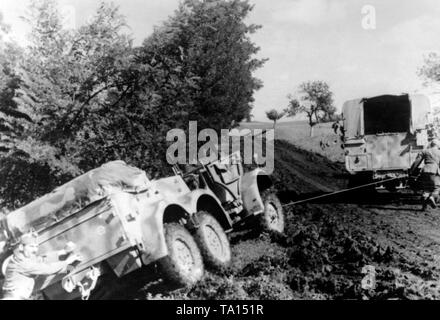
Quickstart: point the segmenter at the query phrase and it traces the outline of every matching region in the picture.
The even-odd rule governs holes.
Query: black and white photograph
[[[265,301],[440,300],[440,37],[440,1],[433,0],[0,0],[0,300],[152,300],[158,305],[174,302],[165,309],[178,318],[223,318],[231,316],[271,317]]]

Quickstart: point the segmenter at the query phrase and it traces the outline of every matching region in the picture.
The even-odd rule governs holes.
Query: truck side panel
[[[41,240],[40,249],[41,253],[50,252],[56,250],[61,250],[68,241],[74,242],[77,246],[76,250],[84,259],[80,264],[76,266],[75,272],[83,270],[106,259],[111,256],[125,250],[131,246],[124,231],[122,223],[108,201],[104,200],[95,205],[90,206],[86,208],[81,212],[55,225],[41,234]],[[42,288],[61,279],[64,275],[47,277],[37,288]]]

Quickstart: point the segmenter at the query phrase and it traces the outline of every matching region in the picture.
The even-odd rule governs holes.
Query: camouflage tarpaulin
[[[38,230],[64,218],[92,203],[100,200],[112,193],[119,190],[136,192],[147,189],[150,182],[144,171],[134,167],[130,167],[122,161],[114,161],[105,164],[82,175],[59,187],[50,193],[34,201],[23,207],[8,214],[7,219],[8,226],[11,232],[15,235],[25,232],[32,228]]]
[[[432,122],[431,104],[430,100],[427,96],[418,94],[416,95],[410,95],[411,107],[411,117],[412,115],[411,129],[413,133],[417,130],[425,129],[427,124]]]
[[[363,136],[365,134],[364,129],[364,121],[363,117],[364,113],[364,106],[363,99],[356,99],[345,102],[343,106],[344,125],[346,137],[349,139],[356,139]],[[413,134],[416,130],[425,129],[428,123],[432,122],[431,104],[429,99],[424,95],[416,94],[414,95],[409,95],[409,99],[411,103],[411,131]],[[383,96],[385,100],[389,96]],[[376,100],[381,97],[375,97]]]
[[[364,134],[363,123],[363,108],[362,99],[358,99],[345,102],[343,106],[343,111],[344,125],[346,138],[350,139],[354,139],[358,138]]]

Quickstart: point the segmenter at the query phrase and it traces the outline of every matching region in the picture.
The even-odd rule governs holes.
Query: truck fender
[[[196,213],[200,211],[207,211],[213,215],[219,222],[226,231],[232,228],[232,222],[228,214],[226,213],[221,204],[220,201],[214,193],[208,189],[196,189],[182,196],[177,199],[177,203],[183,207],[191,216]]]
[[[197,200],[197,212],[205,211],[213,215],[223,228],[226,232],[232,229],[232,221],[222,206],[220,202],[216,196],[212,194],[208,193],[204,193],[199,196]]]
[[[261,196],[262,192],[268,189],[273,186],[272,180],[263,169],[256,169],[251,171],[244,174],[242,181],[242,193],[243,205],[246,211],[250,214],[256,215],[262,213],[264,210],[264,205]]]
[[[159,201],[154,211],[154,214],[143,214],[140,223],[142,239],[138,243],[138,247],[141,253],[141,258],[144,265],[147,265],[155,261],[168,255],[168,251],[165,239],[164,228],[164,223],[169,222],[172,216],[186,215],[187,213],[185,209],[180,206],[163,201]],[[145,211],[149,211],[148,207]]]
[[[208,211],[215,216],[222,225],[225,230],[229,230],[232,226],[232,222],[213,193],[208,190],[202,189],[198,189],[173,199],[172,203],[165,200],[158,202],[153,215],[146,212],[142,216],[141,226],[142,230],[142,241],[138,245],[141,252],[141,257],[144,264],[148,264],[168,255],[168,250],[166,244],[164,230],[164,223],[173,222],[177,222],[181,219],[191,219],[196,212],[203,210]]]

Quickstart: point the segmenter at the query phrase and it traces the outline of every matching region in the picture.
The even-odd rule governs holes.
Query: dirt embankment
[[[204,280],[193,287],[165,294],[150,293],[146,287],[137,298],[158,299],[393,299],[440,298],[440,271],[439,267],[440,251],[440,208],[422,213],[417,198],[411,195],[375,194],[362,193],[348,194],[323,199],[318,202],[284,207],[287,222],[285,235],[264,234],[260,235],[249,233],[232,236],[233,252],[233,262],[231,267],[221,274],[208,273]],[[277,141],[275,149],[276,167],[274,175],[276,185],[285,202],[295,199],[345,188],[343,164],[330,162],[322,156],[304,151],[284,141]]]

